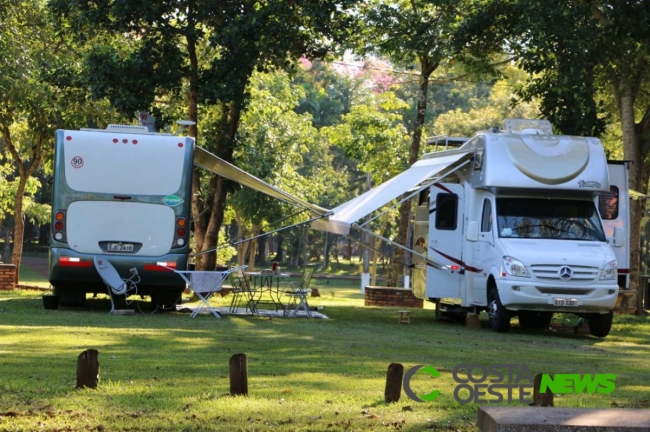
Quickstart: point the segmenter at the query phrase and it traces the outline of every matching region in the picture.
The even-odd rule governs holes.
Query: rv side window
[[[599,196],[598,205],[598,209],[602,219],[605,220],[612,220],[618,218],[619,208],[619,189],[615,186],[610,186],[610,192],[603,194]]]
[[[437,194],[436,199],[436,213],[435,228],[441,230],[455,230],[457,226],[457,218],[458,196],[455,194]]]
[[[490,200],[486,199],[485,198],[483,207],[481,227],[481,232],[491,232],[492,222],[492,217],[491,204]]]

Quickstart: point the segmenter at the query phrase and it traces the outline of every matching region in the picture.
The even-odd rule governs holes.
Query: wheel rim
[[[488,310],[488,315],[490,320],[494,322],[496,321],[496,318],[498,310],[498,306],[496,301],[492,300],[489,305]]]

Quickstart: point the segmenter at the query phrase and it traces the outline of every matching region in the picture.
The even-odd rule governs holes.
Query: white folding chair
[[[103,281],[107,285],[109,297],[111,301],[111,309],[109,313],[113,315],[115,308],[114,295],[124,295],[125,299],[130,295],[137,294],[137,283],[140,283],[140,278],[135,268],[130,269],[131,277],[125,279],[121,277],[115,268],[105,257],[95,256],[94,259],[94,265]]]
[[[204,307],[217,318],[221,318],[217,311],[209,304],[209,300],[214,293],[221,291],[223,282],[231,272],[240,268],[235,268],[224,271],[192,271],[178,270],[166,267],[172,270],[184,279],[188,286],[197,296],[202,303],[192,312],[191,317],[196,317],[202,311]]]

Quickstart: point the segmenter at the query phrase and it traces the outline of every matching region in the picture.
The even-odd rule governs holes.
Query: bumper
[[[605,284],[595,283],[588,285],[565,285],[542,283],[530,280],[510,280],[502,279],[498,282],[499,294],[502,304],[509,310],[529,310],[572,313],[607,312],[614,308],[617,298],[619,289],[615,281]],[[569,306],[556,306],[556,299],[575,300],[577,304]]]
[[[103,291],[107,288],[95,268],[92,254],[81,254],[66,248],[51,248],[49,255],[49,282],[56,288],[68,288],[89,293]],[[185,288],[185,283],[180,276],[169,270],[156,266],[156,262],[175,262],[178,269],[185,269],[187,265],[187,254],[168,254],[157,257],[130,256],[118,255],[101,255],[109,260],[123,278],[130,277],[129,269],[136,268],[141,279],[138,285],[138,292],[145,294],[161,289],[170,289],[177,290]],[[62,262],[61,257],[72,258],[72,262]]]

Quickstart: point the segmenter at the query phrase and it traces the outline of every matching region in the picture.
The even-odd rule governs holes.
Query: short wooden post
[[[230,384],[230,393],[232,396],[239,395],[248,395],[247,370],[247,360],[246,355],[242,353],[231,355],[229,362]]]
[[[552,392],[547,388],[545,393],[540,393],[541,382],[543,373],[540,373],[535,376],[534,380],[533,389],[533,402],[529,405],[533,406],[552,407],[554,406],[554,396]]]
[[[97,388],[99,379],[99,373],[98,350],[92,349],[88,349],[80,354],[78,357],[77,366],[77,379],[76,388],[80,389],[85,387],[95,389]]]
[[[311,297],[321,297],[320,293],[318,288],[312,288],[311,291]]]
[[[385,403],[397,402],[400,400],[401,393],[403,374],[404,369],[402,364],[398,363],[391,363],[388,367],[386,380],[385,391]]]

